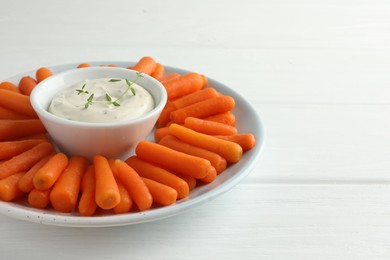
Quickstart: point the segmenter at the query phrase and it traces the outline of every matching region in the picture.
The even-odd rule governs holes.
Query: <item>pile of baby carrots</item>
[[[238,133],[235,116],[232,111],[236,104],[232,97],[224,95],[209,85],[206,76],[193,72],[181,75],[177,73],[166,73],[163,65],[157,62],[152,57],[146,56],[129,68],[151,76],[160,81],[167,90],[168,100],[156,124],[154,135],[155,142],[143,140],[136,147],[135,154],[124,161],[96,154],[91,162],[81,155],[68,156],[56,150],[47,135],[46,130],[31,105],[29,97],[35,86],[40,82],[53,74],[49,68],[43,67],[36,70],[35,78],[31,76],[23,76],[17,85],[6,81],[0,83],[0,200],[24,202],[34,208],[44,209],[49,208],[61,212],[78,214],[82,216],[92,216],[106,210],[116,214],[148,210],[153,207],[173,205],[177,200],[186,198],[195,186],[210,183],[231,164],[236,163],[240,160],[244,152],[254,147],[256,141],[252,133]],[[78,68],[91,67],[88,63],[81,63]],[[106,66],[117,67],[114,63]]]

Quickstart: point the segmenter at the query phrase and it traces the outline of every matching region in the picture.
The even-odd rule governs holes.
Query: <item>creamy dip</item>
[[[53,99],[49,107],[48,111],[55,115],[71,120],[87,122],[114,122],[132,119],[139,117],[150,111],[154,108],[154,100],[150,93],[142,87],[135,83],[130,84],[134,91],[130,90],[117,101],[117,105],[112,104],[108,101],[107,94],[110,96],[112,102],[116,100],[128,89],[128,82],[124,79],[101,78],[99,79],[85,80],[75,84],[57,94]],[[88,100],[93,93],[92,102],[86,107]]]

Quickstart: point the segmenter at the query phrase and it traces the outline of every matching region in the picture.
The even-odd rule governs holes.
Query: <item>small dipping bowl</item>
[[[167,101],[167,94],[163,85],[158,81],[152,77],[144,74],[136,82],[150,93],[154,100],[154,109],[143,115],[134,119],[116,122],[100,123],[95,123],[76,121],[63,118],[47,112],[53,97],[64,89],[84,80],[104,78],[116,78],[127,79],[133,82],[136,78],[136,71],[124,68],[102,67],[92,67],[90,68],[78,68],[55,74],[38,84],[34,89],[30,97],[31,103],[50,136],[59,150],[69,156],[78,155],[86,156],[91,161],[94,155],[99,154],[111,159],[120,159],[125,160],[133,153],[136,146],[141,140],[145,140],[152,131],[159,116]]]

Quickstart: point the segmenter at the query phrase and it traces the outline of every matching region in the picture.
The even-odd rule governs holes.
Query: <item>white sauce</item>
[[[106,94],[110,94],[112,102],[117,99],[129,87],[124,79],[114,82],[110,82],[111,78],[100,78],[102,79],[85,80],[65,89],[54,97],[48,111],[55,115],[71,120],[87,122],[114,122],[132,119],[139,117],[150,111],[154,108],[154,100],[150,93],[142,87],[135,83],[130,86],[135,89],[135,96],[130,89],[118,102],[121,106],[115,106],[107,101]],[[94,95],[93,100],[93,104],[85,108],[88,99],[93,92]],[[80,93],[79,95],[77,90],[81,90],[84,85],[84,91],[88,91],[88,93]]]

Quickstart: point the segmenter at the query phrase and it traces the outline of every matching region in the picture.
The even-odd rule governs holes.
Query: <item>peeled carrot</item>
[[[160,114],[160,115],[157,121],[156,126],[158,128],[164,127],[168,124],[167,123],[171,121],[170,114],[171,116],[171,112],[175,110],[175,108],[171,102],[169,101],[168,101]]]
[[[244,152],[251,149],[255,146],[256,142],[256,140],[253,134],[249,133],[241,133],[243,134],[238,134],[229,136],[225,136],[217,135],[215,137],[229,141],[239,144],[242,148]]]
[[[29,192],[34,189],[33,180],[33,178],[36,172],[54,155],[51,154],[49,155],[44,157],[40,160],[27,171],[26,174],[23,175],[18,182],[18,186],[20,190],[26,193]]]
[[[148,209],[152,206],[153,200],[152,196],[149,191],[147,187],[137,172],[131,167],[126,163],[122,161],[117,159],[115,162],[115,166],[117,170],[117,177],[126,188],[130,195],[133,201],[137,206],[140,211],[143,211]]]
[[[27,119],[31,119],[31,118],[25,115],[23,115],[14,111],[1,107],[0,108],[0,119],[7,119],[18,120]]]
[[[154,78],[158,80],[160,80],[164,77],[165,71],[165,69],[163,65],[159,63],[156,63],[156,65],[155,69],[151,75]]]
[[[120,194],[120,201],[113,209],[114,213],[117,214],[121,214],[126,213],[130,211],[132,206],[132,200],[129,194],[129,193],[125,187],[121,182],[118,182],[118,187]]]
[[[6,141],[15,138],[36,134],[45,133],[46,131],[45,127],[39,119],[12,120],[6,119],[2,120],[0,120],[0,141]]]
[[[218,114],[224,113],[232,110],[235,106],[235,102],[233,98],[229,96],[220,96],[214,98],[208,99],[176,110],[171,113],[171,120],[178,124],[183,124],[186,117],[190,117],[203,118]]]
[[[152,196],[153,200],[153,202],[166,206],[171,205],[175,203],[177,199],[177,191],[174,189],[166,185],[160,183],[156,181],[142,177],[143,182],[145,183]]]
[[[236,163],[241,159],[243,151],[241,147],[237,144],[233,142],[220,139],[216,137],[198,132],[177,124],[171,124],[169,127],[171,136],[173,135],[184,142],[197,146],[216,153],[225,158],[227,162]]]
[[[169,186],[177,191],[177,198],[180,199],[187,197],[189,194],[189,187],[187,183],[182,179],[178,177],[172,173],[162,168],[156,166],[152,164],[146,162],[140,159],[135,156],[133,156],[124,161],[128,164],[141,176],[158,182],[165,185]]]
[[[5,201],[12,201],[19,197],[21,197],[23,193],[18,187],[18,182],[21,177],[26,173],[24,172],[19,172],[0,180],[0,200]]]
[[[91,67],[91,64],[87,63],[82,63],[78,65],[77,68],[84,68]]]
[[[64,170],[67,166],[69,162],[67,156],[63,153],[57,153],[51,157],[34,175],[33,180],[34,187],[39,190],[47,190],[51,188],[58,179]]]
[[[18,87],[21,93],[25,95],[30,96],[31,93],[33,89],[34,89],[38,82],[33,78],[29,76],[23,76],[19,82]]]
[[[236,126],[236,118],[234,114],[229,111],[229,112],[224,113],[211,116],[204,118],[206,120],[222,123],[227,125]]]
[[[162,83],[164,83],[170,80],[180,77],[180,74],[175,72],[174,72],[172,73],[171,73],[167,75],[166,75],[159,81]]]
[[[216,179],[217,175],[217,173],[214,167],[212,167],[208,173],[204,178],[198,179],[202,182],[207,184],[212,182]]]
[[[118,186],[112,171],[108,162],[107,158],[101,155],[95,155],[93,159],[94,169],[95,167],[96,191],[96,202],[99,207],[103,209],[111,209],[115,207],[120,201],[120,195]]]
[[[14,141],[10,141],[0,142],[0,160],[9,159],[17,155],[30,149],[40,143],[44,142],[44,140],[36,139],[31,139],[33,140]]]
[[[193,177],[177,173],[173,173],[177,176],[183,180],[187,183],[189,187],[189,191],[192,191],[195,187],[196,189],[197,184],[197,180]]]
[[[81,156],[72,156],[70,159],[68,164],[52,188],[50,195],[50,201],[54,209],[61,212],[71,212],[76,206],[78,198],[81,182],[83,176],[89,163],[85,157]]]
[[[21,137],[17,138],[14,138],[10,140],[13,141],[18,141],[29,140],[38,139],[46,141],[50,141],[49,137],[45,134],[47,133],[39,133],[41,134],[35,134]]]
[[[53,152],[53,148],[51,144],[46,142],[42,142],[44,143],[39,144],[28,150],[20,154],[15,156],[1,164],[0,165],[0,180],[15,173],[28,170],[40,160],[44,157],[52,153]]]
[[[159,144],[147,141],[140,141],[136,147],[136,155],[141,159],[150,163],[154,163],[160,166],[165,169],[173,171],[182,174],[191,176],[195,178],[202,178],[206,176],[211,166],[210,162],[208,160],[198,157],[186,154],[172,149]]]
[[[53,75],[53,73],[49,68],[45,67],[41,67],[38,69],[37,70],[35,74],[36,76],[36,80],[38,83],[49,77]]]
[[[168,98],[168,100],[172,100],[195,92],[202,89],[203,87],[204,82],[202,77],[199,73],[192,72],[180,76],[180,77],[164,82],[163,84],[167,92]]]
[[[133,66],[128,68],[150,75],[155,71],[157,62],[151,57],[147,56],[143,57]]]
[[[177,109],[181,108],[197,103],[201,101],[219,96],[218,92],[213,88],[207,88],[184,96],[180,98],[176,99],[172,101],[172,105]]]
[[[2,89],[0,89],[0,106],[24,115],[26,115],[33,118],[37,118],[38,117],[30,102],[30,97],[19,93]]]
[[[17,86],[14,84],[8,81],[5,81],[0,83],[0,89],[8,90],[11,91],[15,92],[20,93],[20,92]]]
[[[154,133],[154,139],[157,143],[160,142],[161,139],[165,136],[169,134],[169,127],[160,127],[162,128],[157,128]]]
[[[193,117],[187,117],[184,122],[184,126],[201,133],[212,135],[232,135],[237,134],[237,130],[235,127],[221,123],[202,119]]]
[[[96,182],[95,179],[95,170],[93,165],[89,165],[84,175],[83,176],[81,184],[81,194],[78,206],[78,210],[80,215],[83,216],[92,216],[95,212],[97,208],[95,197]]]
[[[170,148],[184,153],[203,158],[208,160],[215,169],[217,173],[220,173],[225,170],[227,166],[227,162],[226,161],[223,157],[218,154],[202,148],[186,143],[171,135],[167,135],[160,140],[159,143],[160,144]]]
[[[31,207],[40,209],[44,209],[49,205],[50,201],[50,189],[46,190],[40,190],[34,189],[28,193],[28,202]]]

